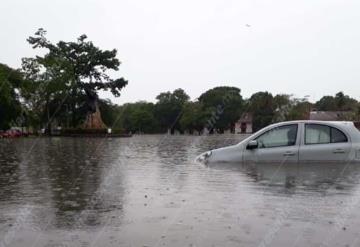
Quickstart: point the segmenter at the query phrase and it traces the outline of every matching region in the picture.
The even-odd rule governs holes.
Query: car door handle
[[[336,154],[341,154],[345,153],[345,150],[343,149],[337,149],[333,150],[333,153]]]
[[[286,152],[282,155],[287,157],[291,156],[295,156],[295,153],[290,151]]]

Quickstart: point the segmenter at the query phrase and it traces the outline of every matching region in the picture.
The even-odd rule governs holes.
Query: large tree
[[[129,103],[122,106],[122,110],[120,114],[120,119],[122,128],[124,128],[127,132],[138,133],[155,133],[159,131],[158,121],[156,119],[154,115],[155,105],[152,103],[142,101],[134,103]]]
[[[70,42],[60,41],[54,44],[47,39],[45,30],[39,29],[34,36],[28,38],[28,42],[32,45],[34,49],[39,48],[45,49],[45,55],[32,58],[27,58],[23,59],[23,67],[28,76],[33,78],[39,84],[39,88],[45,92],[46,101],[45,105],[56,99],[60,99],[58,109],[65,105],[67,110],[72,115],[71,124],[74,128],[78,123],[79,112],[86,112],[86,116],[87,120],[84,126],[91,128],[97,128],[104,127],[100,116],[98,103],[99,101],[98,90],[110,90],[113,95],[118,97],[122,88],[126,86],[128,82],[123,78],[112,79],[107,73],[112,70],[117,71],[120,65],[120,61],[116,58],[117,52],[115,49],[111,50],[102,50],[94,45],[91,41],[87,41],[87,35],[81,35],[76,42]],[[85,111],[81,110],[85,107]]]
[[[22,125],[24,122],[19,120],[23,117],[22,115],[21,106],[19,98],[20,97],[19,92],[20,87],[22,86],[23,80],[22,76],[20,72],[9,67],[3,64],[0,64],[0,130],[4,129],[8,129],[12,123],[15,125]]]
[[[323,96],[320,100],[315,103],[317,110],[322,111],[332,111],[337,110],[337,108],[335,100],[333,96]]]
[[[249,100],[248,105],[248,110],[253,113],[253,130],[256,131],[268,125],[273,121],[275,114],[275,110],[274,99],[271,93],[267,92],[259,92],[254,94],[253,94]]]
[[[277,94],[273,99],[274,111],[275,109],[273,120],[276,122],[284,121],[287,120],[288,114],[292,107],[294,102],[291,98],[291,95],[283,94]]]
[[[23,85],[21,93],[23,98],[31,120],[31,125],[36,128],[46,127],[47,131],[51,129],[51,122],[56,119],[58,120],[62,119],[64,115],[68,115],[70,111],[69,112],[66,102],[75,101],[79,97],[67,97],[68,89],[68,84],[66,83],[69,79],[67,74],[55,67],[55,60],[49,56],[45,58],[38,57],[34,58],[23,58],[22,63],[22,68],[27,82]],[[79,112],[74,116],[80,116]]]
[[[288,113],[286,121],[287,120],[305,120],[309,119],[309,115],[312,108],[312,104],[310,102],[302,100],[296,100],[296,99],[292,101],[294,102]]]
[[[163,131],[169,130],[173,133],[175,129],[179,130],[180,126],[179,121],[183,112],[183,107],[185,103],[189,101],[189,97],[183,89],[177,89],[172,92],[165,92],[160,94],[156,97],[157,101],[155,108],[155,115],[159,122]]]
[[[273,104],[275,111],[274,113],[273,122],[287,121],[292,120],[297,120],[308,119],[309,117],[309,113],[312,108],[312,103],[308,102],[306,98],[294,98],[290,95],[282,94],[278,94],[280,95],[276,95],[273,99]]]
[[[208,113],[208,123],[206,127],[211,130],[215,129],[220,132],[222,132],[227,129],[233,129],[235,123],[240,117],[243,111],[243,101],[242,97],[240,93],[242,91],[238,88],[234,87],[221,86],[223,87],[216,87],[207,91],[200,96],[199,100],[203,106],[203,111]]]
[[[335,96],[323,96],[320,100],[315,103],[317,110],[322,111],[352,111],[356,109],[357,101],[342,92],[338,92]]]
[[[204,110],[203,105],[199,102],[187,102],[184,106],[182,115],[180,121],[181,128],[184,130],[187,130],[192,134],[194,130],[198,132],[198,134],[200,134],[202,130],[203,130],[207,123],[209,113],[208,115]]]

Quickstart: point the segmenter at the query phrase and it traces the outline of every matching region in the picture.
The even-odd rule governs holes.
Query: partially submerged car
[[[264,128],[240,142],[239,144],[206,152],[197,157],[197,161],[205,163],[214,162],[276,163],[283,162],[289,163],[306,162],[360,162],[360,131],[355,127],[353,122],[327,121],[319,121],[306,120],[302,121],[293,121],[277,123]]]

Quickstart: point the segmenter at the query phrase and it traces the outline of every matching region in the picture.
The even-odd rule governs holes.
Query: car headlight
[[[198,157],[196,160],[198,162],[203,163],[207,163],[207,162],[209,158],[212,154],[212,151],[208,151],[204,153],[199,156]]]

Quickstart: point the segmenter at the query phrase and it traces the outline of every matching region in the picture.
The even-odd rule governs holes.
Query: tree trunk
[[[47,123],[45,129],[45,134],[49,135],[50,137],[52,133],[52,129],[51,129],[52,127],[50,114],[49,109],[49,101],[47,98],[46,105],[46,113]]]
[[[101,114],[99,109],[97,100],[96,99],[92,102],[91,102],[93,110],[92,108],[88,113],[86,117],[86,119],[82,127],[86,129],[106,129],[107,127],[103,122],[101,116]]]

